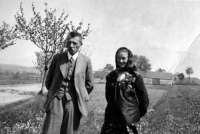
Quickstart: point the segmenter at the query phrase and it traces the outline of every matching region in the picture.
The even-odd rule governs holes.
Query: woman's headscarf
[[[128,71],[132,72],[137,71],[134,61],[134,58],[132,53],[129,49],[125,47],[122,47],[118,49],[115,56],[116,68],[117,70],[122,71]],[[125,67],[121,68],[120,67],[118,64],[117,59],[117,55],[120,51],[124,51],[124,50],[128,52],[128,59],[127,63]]]

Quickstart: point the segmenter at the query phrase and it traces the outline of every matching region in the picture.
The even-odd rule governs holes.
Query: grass
[[[145,120],[146,124],[143,130],[145,130],[147,134],[152,134],[150,133],[159,134],[198,134],[200,133],[199,128],[199,114],[200,108],[199,110],[200,100],[200,90],[195,90],[191,88],[195,88],[192,86],[175,86],[167,92],[159,101],[154,107],[155,111],[152,113],[147,115]],[[196,87],[196,89],[199,89],[200,87]]]
[[[104,112],[106,105],[105,94],[104,89],[105,91],[105,85],[103,84],[96,84],[95,86],[95,90],[91,95],[92,104],[91,108],[92,110],[89,115],[89,118],[84,118],[81,123],[78,134],[99,134],[104,120]],[[148,92],[150,100],[150,105],[149,110],[153,109],[153,107],[163,95],[170,87],[171,86],[159,86],[153,85],[155,86],[150,86],[147,85]],[[149,87],[151,88],[149,90],[148,86]],[[141,124],[143,123],[142,121]]]
[[[23,84],[29,84],[40,83],[40,81],[39,80],[25,79],[2,79],[4,80],[0,80],[0,85],[10,85]]]
[[[44,99],[45,101],[45,98],[40,96],[36,96],[30,99],[26,100],[25,100],[15,103],[7,105],[3,107],[0,107],[0,131],[1,134],[36,134],[41,133],[41,124],[43,124],[44,114],[41,110],[42,110]]]
[[[172,88],[171,86],[151,86],[147,85],[149,97],[150,97],[150,109],[154,109],[149,112],[141,121],[138,125],[138,130],[143,134],[192,134],[199,133],[200,131],[198,130],[200,97],[200,91],[199,87],[195,86],[177,86],[177,85]],[[39,96],[32,97],[33,98],[4,106],[0,108],[0,134],[37,134],[41,133],[42,128],[45,115],[42,111],[43,104],[46,98]],[[104,117],[104,110],[106,105],[106,101],[104,95],[104,84],[95,84],[96,89],[92,92],[91,97],[92,103],[90,112],[88,118],[82,118],[81,123],[78,134],[99,134],[103,123]]]

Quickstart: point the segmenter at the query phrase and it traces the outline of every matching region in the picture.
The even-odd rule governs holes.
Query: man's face
[[[68,39],[67,40],[67,48],[70,54],[73,55],[78,52],[78,51],[80,48],[82,44],[81,43],[81,38],[77,36],[78,37],[72,37]]]

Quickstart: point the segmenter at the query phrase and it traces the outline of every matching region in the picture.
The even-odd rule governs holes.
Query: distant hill
[[[37,74],[41,73],[36,69],[33,67],[26,67],[18,65],[6,64],[1,64],[0,62],[0,71],[3,72],[8,71],[16,73],[17,72],[21,73],[26,72],[39,73]]]

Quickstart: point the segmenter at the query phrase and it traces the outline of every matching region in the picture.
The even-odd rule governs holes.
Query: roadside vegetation
[[[199,105],[200,105],[200,86],[191,86],[175,85],[174,87],[168,86],[147,86],[150,99],[150,106],[148,114],[144,117],[138,125],[138,128],[141,134],[191,134],[197,134],[200,132],[198,124],[200,117],[199,111],[200,111]],[[37,134],[41,133],[42,128],[45,115],[42,111],[43,104],[45,100],[45,97],[35,95],[32,99],[25,100],[4,106],[0,107],[0,134]],[[83,118],[80,125],[79,134],[99,134],[103,123],[104,117],[104,111],[106,104],[104,97],[104,84],[97,84],[94,92],[92,92],[92,99],[91,111],[88,118]],[[157,90],[163,88],[162,90]],[[157,91],[157,94],[154,93]]]
[[[199,124],[200,120],[200,107],[199,109],[200,101],[200,87],[198,86],[180,86],[176,86],[168,91],[158,102],[154,107],[155,111],[150,113],[144,118],[144,122],[142,126],[141,127],[142,134],[199,134],[200,132],[200,128]]]

